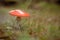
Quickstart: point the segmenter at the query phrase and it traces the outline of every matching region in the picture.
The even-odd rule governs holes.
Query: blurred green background
[[[60,0],[4,0],[0,2],[0,28],[3,32],[3,34],[1,33],[0,34],[2,37],[3,35],[4,34],[4,35],[9,36],[7,38],[9,37],[10,38],[12,39],[6,39],[7,40],[60,40]],[[18,30],[14,29],[15,24],[17,26],[18,26],[15,19],[16,19],[16,17],[9,15],[9,11],[11,10],[15,10],[13,9],[19,9],[23,11],[25,11],[30,14],[30,17],[25,18],[27,17],[22,17],[21,22],[20,21],[22,28],[22,33],[21,30]]]

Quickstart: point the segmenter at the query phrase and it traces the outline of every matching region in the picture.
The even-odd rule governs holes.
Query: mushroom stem
[[[21,25],[21,17],[16,17],[17,25],[18,28],[21,32],[23,29]]]
[[[21,24],[21,17],[16,17],[16,18],[17,30],[20,30]]]
[[[16,19],[18,23],[19,22],[21,21],[21,17],[17,17]]]

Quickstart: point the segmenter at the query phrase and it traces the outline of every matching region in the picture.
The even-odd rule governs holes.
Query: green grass
[[[26,7],[28,7],[30,3],[27,1],[25,4],[19,5],[16,7],[6,8],[2,7],[4,8],[0,8],[3,10],[0,10],[1,13],[4,13],[4,15],[8,15],[8,20],[6,21],[7,20],[3,20],[7,22],[3,25],[6,25],[6,28],[8,26],[9,27],[11,23],[12,26],[13,24],[14,26],[15,20],[16,22],[15,17],[10,16],[8,13],[8,11],[12,10],[13,9],[20,9],[20,8],[25,11],[29,13],[30,15],[30,17],[26,18],[22,18],[21,23],[24,30],[24,32],[22,33],[17,34],[19,35],[19,36],[18,40],[30,40],[31,39],[32,40],[28,34],[29,30],[29,28],[32,28],[33,31],[36,32],[39,39],[40,40],[50,40],[48,39],[53,40],[55,40],[55,35],[57,39],[57,37],[60,37],[60,36],[59,32],[60,34],[59,30],[60,32],[59,28],[60,24],[59,26],[59,18],[58,17],[60,16],[59,12],[60,14],[60,7],[53,4],[48,4],[43,2],[38,4],[42,9],[42,10],[26,9],[28,8]],[[28,2],[29,4],[26,3]],[[9,32],[8,33],[10,36]]]

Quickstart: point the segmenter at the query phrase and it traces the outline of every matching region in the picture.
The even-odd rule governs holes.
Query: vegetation
[[[35,3],[31,5],[31,2],[32,2],[31,0],[28,1],[28,0],[24,3],[23,4],[19,4],[17,6],[13,6],[13,7],[1,7],[0,12],[1,15],[0,16],[4,16],[5,19],[3,20],[3,18],[1,18],[2,21],[1,21],[0,26],[2,30],[4,30],[5,34],[7,34],[8,36],[11,37],[12,40],[14,39],[14,40],[60,40],[60,6],[58,6],[54,4],[51,4],[52,3],[40,2],[35,4]],[[16,25],[16,20],[15,19],[16,17],[11,16],[8,14],[8,11],[12,10],[12,9],[20,9],[29,13],[30,14],[30,17],[27,18],[22,18],[22,20],[21,20],[21,26],[22,26],[23,30],[22,32],[20,30],[16,30],[14,29],[14,25]],[[2,9],[2,10],[1,10]],[[3,22],[3,23],[2,23]]]

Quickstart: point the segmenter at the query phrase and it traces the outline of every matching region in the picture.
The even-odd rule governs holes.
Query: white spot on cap
[[[15,10],[17,11],[21,14],[24,14],[24,12],[20,10]]]
[[[8,13],[14,12],[16,10],[12,10]]]

